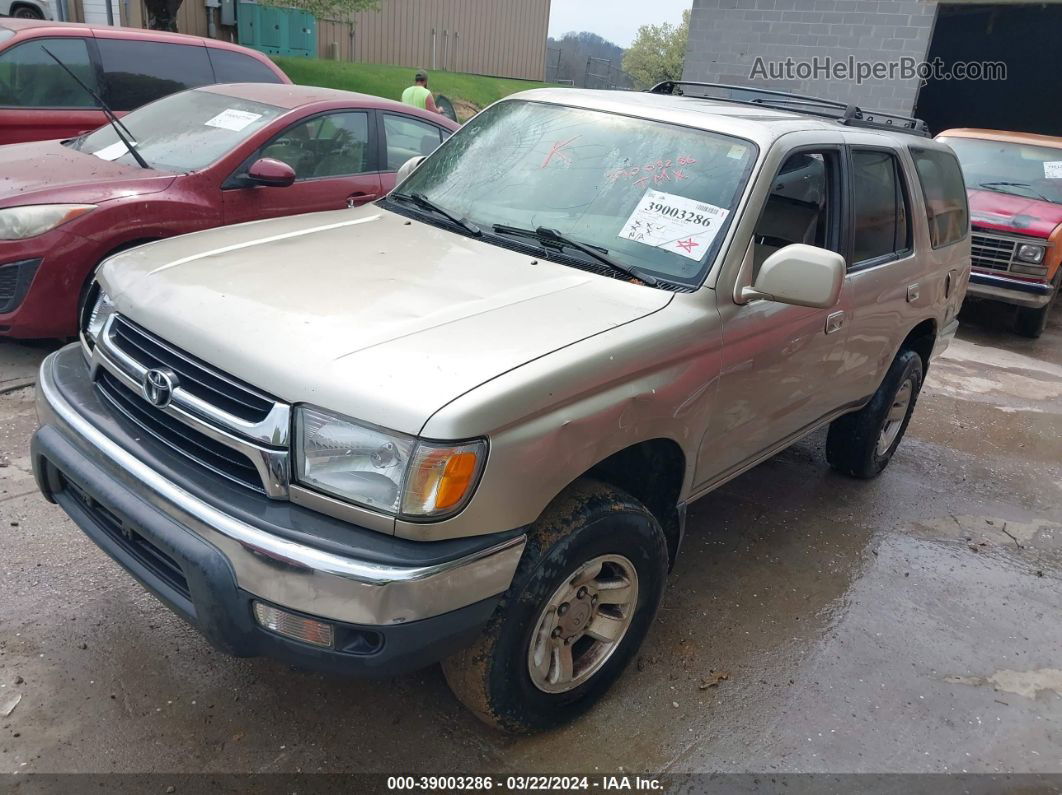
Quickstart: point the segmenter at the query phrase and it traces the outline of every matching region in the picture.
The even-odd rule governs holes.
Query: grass
[[[403,90],[413,83],[414,68],[387,65],[354,63],[293,57],[275,57],[276,64],[297,84],[314,85],[359,92],[399,100]],[[453,101],[462,120],[487,105],[512,93],[548,85],[540,82],[433,70],[430,74],[430,88],[436,94],[442,94]]]

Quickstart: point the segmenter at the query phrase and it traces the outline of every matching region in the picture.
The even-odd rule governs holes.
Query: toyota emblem
[[[142,386],[144,398],[155,406],[161,408],[166,406],[171,402],[173,391],[177,385],[177,375],[170,369],[151,369],[145,373]]]

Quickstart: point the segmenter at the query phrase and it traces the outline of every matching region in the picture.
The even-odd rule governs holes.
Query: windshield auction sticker
[[[677,195],[648,189],[619,233],[619,237],[669,251],[694,260],[702,259],[729,213],[726,209]]]
[[[260,118],[262,114],[258,114],[229,108],[224,110],[205,122],[205,125],[237,132],[241,131],[249,125]]]
[[[112,161],[128,153],[129,149],[123,141],[120,140],[115,143],[102,148],[92,153],[96,157],[108,161]]]
[[[1043,164],[1045,178],[1050,179],[1062,179],[1062,161],[1045,161]]]

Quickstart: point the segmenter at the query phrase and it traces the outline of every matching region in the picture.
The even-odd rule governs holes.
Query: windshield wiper
[[[65,64],[46,47],[42,45],[41,49],[49,56],[92,97],[108,119],[117,136],[125,146],[128,151],[142,168],[150,170],[151,166],[143,158],[136,148],[132,135],[126,127],[119,120],[98,94],[86,84]]]
[[[482,231],[478,226],[467,220],[456,216],[449,211],[432,201],[420,193],[406,194],[402,193],[391,193],[388,198],[406,201],[422,209],[433,212],[446,218],[475,236],[482,236]]]
[[[562,234],[555,229],[540,226],[535,229],[525,229],[499,224],[493,225],[493,231],[499,234],[533,238],[547,245],[552,244],[558,248],[568,247],[581,252],[614,270],[622,273],[650,286],[656,286],[660,283],[655,277],[640,272],[636,269],[624,263],[614,260],[608,256],[608,251],[579,242]]]
[[[979,186],[990,190],[994,190],[995,186],[1016,187],[1025,189],[1030,193],[1044,201],[1052,201],[1034,189],[1028,183],[1005,181],[979,182]],[[1008,191],[996,191],[998,192],[1012,194]]]

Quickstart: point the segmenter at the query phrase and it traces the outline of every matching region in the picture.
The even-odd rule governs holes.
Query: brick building
[[[1062,103],[1058,102],[1058,74],[1062,73],[1062,3],[984,3],[973,0],[946,3],[935,0],[694,0],[683,79],[761,86],[836,99],[879,110],[918,115],[935,131],[954,126],[990,127],[1062,135]],[[826,78],[828,68],[879,69],[862,80]],[[982,79],[954,79],[956,64],[976,63]],[[919,63],[936,64],[937,73],[903,76],[904,60],[909,68]]]

